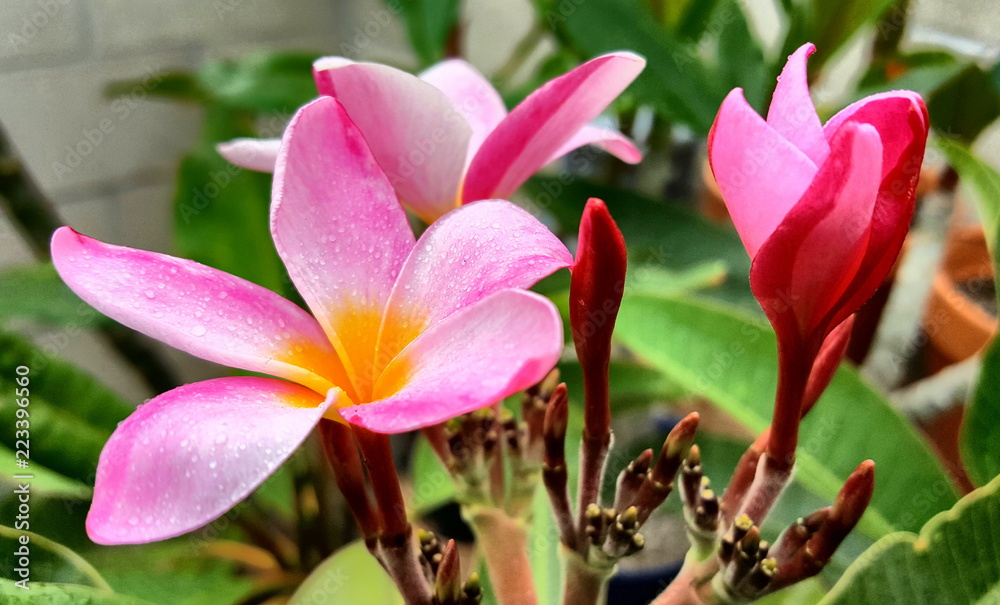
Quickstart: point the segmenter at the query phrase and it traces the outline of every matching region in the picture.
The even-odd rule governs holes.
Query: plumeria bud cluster
[[[418,535],[420,546],[420,561],[428,582],[433,588],[433,605],[478,605],[482,600],[483,594],[478,574],[474,572],[462,582],[461,565],[455,540],[449,540],[444,546],[434,532],[419,530]]]
[[[523,392],[520,421],[509,411],[500,407],[488,408],[458,417],[425,432],[459,489],[459,499],[466,505],[482,505],[506,510],[512,517],[521,517],[527,514],[543,468],[543,461],[546,449],[545,420],[549,408],[566,405],[566,387],[558,384],[559,370],[552,370],[544,380]],[[505,465],[509,465],[509,483]]]
[[[719,569],[713,580],[713,588],[717,594],[736,602],[748,602],[814,576],[823,569],[839,546],[859,521],[870,501],[874,487],[874,463],[867,461],[857,467],[845,483],[833,505],[822,508],[805,517],[800,518],[782,533],[773,546],[763,539],[758,525],[746,514],[739,515],[722,535],[718,543],[717,558]]]

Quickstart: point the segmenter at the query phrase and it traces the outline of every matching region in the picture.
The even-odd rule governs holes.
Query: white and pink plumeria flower
[[[389,433],[418,429],[489,405],[541,380],[557,361],[563,346],[562,322],[552,302],[524,289],[573,261],[565,246],[529,213],[504,200],[485,200],[466,205],[441,217],[416,241],[396,192],[359,129],[338,100],[324,96],[299,110],[285,132],[276,155],[271,213],[272,237],[293,281],[312,313],[268,290],[237,277],[188,260],[102,243],[63,226],[52,238],[52,256],[60,276],[82,299],[121,323],[205,360],[276,377],[228,377],[187,385],[153,398],[120,424],[101,453],[87,529],[92,540],[103,544],[142,543],[180,535],[215,519],[250,493],[289,457],[323,417]]]
[[[355,62],[339,57],[320,58],[314,65],[314,75],[320,95],[337,97],[366,139],[374,156],[388,176],[403,204],[429,224],[459,205],[483,199],[507,198],[538,169],[581,146],[596,145],[628,163],[638,163],[642,156],[630,139],[615,130],[590,124],[641,73],[646,61],[631,52],[616,52],[598,57],[543,85],[508,113],[500,96],[486,78],[467,62],[459,59],[445,60],[417,76],[385,65]],[[280,139],[239,139],[218,145],[219,152],[233,164],[268,173],[275,168]]]

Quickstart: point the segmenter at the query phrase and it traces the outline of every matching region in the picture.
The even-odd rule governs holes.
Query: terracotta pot
[[[928,374],[933,373],[948,365],[967,359],[981,350],[997,330],[997,317],[969,296],[982,297],[987,305],[993,300],[991,260],[982,226],[968,225],[951,229],[941,265],[933,280],[931,293],[924,319],[924,331],[928,339]]]

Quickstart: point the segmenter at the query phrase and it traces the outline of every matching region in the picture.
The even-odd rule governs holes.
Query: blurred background
[[[179,196],[197,193],[178,191],[177,176],[180,159],[198,144],[205,122],[205,109],[192,102],[169,102],[170,74],[262,51],[301,51],[315,55],[341,55],[417,70],[423,63],[407,39],[407,26],[399,11],[378,0],[335,1],[183,0],[167,3],[128,2],[121,0],[6,0],[0,14],[0,119],[12,144],[65,224],[104,241],[163,252],[178,252],[172,242],[173,207]],[[461,54],[489,77],[501,76],[510,89],[533,80],[540,64],[560,53],[561,30],[545,27],[544,14],[527,0],[468,0],[461,5]],[[979,0],[922,0],[902,3],[881,27],[900,29],[902,51],[934,48],[988,67],[1000,52],[1000,4]],[[830,108],[847,104],[872,62],[872,24],[866,24],[835,49],[814,90],[817,102]],[[130,401],[143,400],[153,393],[100,339],[82,332],[55,337],[60,354],[98,375]],[[777,62],[789,25],[777,0],[743,1],[739,5],[766,58]],[[32,262],[31,248],[5,215],[0,215],[0,268]],[[993,127],[978,137],[975,145],[982,159],[1000,168],[1000,128]],[[207,364],[168,352],[186,382],[205,376]],[[553,3],[554,26],[563,26],[581,0]],[[289,106],[265,113],[271,135],[296,107]],[[654,153],[642,168],[665,179],[671,167]],[[73,149],[89,150],[87,133],[102,139],[75,162]],[[123,97],[111,97],[109,87],[127,80]],[[513,65],[509,59],[515,51],[527,55]],[[703,114],[710,117],[717,107],[704,107]],[[929,162],[942,163],[931,151]],[[112,130],[103,135],[101,122]]]
[[[0,13],[0,200],[0,365],[5,373],[26,359],[57,374],[38,394],[33,456],[50,471],[39,527],[85,555],[116,590],[162,603],[258,603],[286,595],[317,563],[352,535],[351,523],[322,473],[323,461],[312,448],[266,489],[229,525],[158,550],[105,549],[90,545],[81,531],[97,456],[114,425],[136,404],[173,386],[228,372],[115,326],[67,291],[44,262],[50,228],[63,223],[106,242],[194,258],[291,296],[291,287],[266,232],[270,176],[235,169],[215,153],[214,144],[239,136],[277,137],[294,110],[315,95],[309,67],[317,56],[341,55],[416,72],[448,56],[461,56],[485,74],[512,106],[544,82],[603,52],[632,49],[649,60],[645,74],[601,117],[635,139],[647,158],[635,168],[590,149],[580,150],[529,181],[515,197],[571,243],[587,196],[604,197],[629,242],[631,293],[692,294],[759,322],[760,311],[746,284],[749,264],[705,164],[705,137],[723,96],[737,85],[763,113],[787,54],[808,40],[820,48],[809,64],[814,99],[823,119],[862,96],[896,88],[916,89],[928,101],[934,133],[925,158],[917,216],[899,264],[878,294],[860,313],[849,357],[870,386],[833,386],[829,395],[859,406],[809,427],[804,446],[824,456],[848,422],[870,423],[869,410],[893,407],[923,432],[917,439],[902,420],[876,444],[869,433],[853,436],[859,447],[883,447],[877,463],[904,467],[915,448],[930,447],[946,486],[917,503],[900,495],[913,484],[901,469],[895,491],[882,492],[881,514],[901,528],[913,530],[973,485],[959,456],[958,428],[982,363],[982,349],[997,330],[996,288],[988,249],[996,217],[976,209],[995,207],[1000,197],[1000,3],[989,0],[458,0],[177,0],[159,3],[118,0],[4,0]],[[706,466],[720,485],[754,432],[732,419],[731,408],[678,377],[651,371],[623,349],[616,417],[620,462],[658,440],[682,411],[699,408],[707,420]],[[464,535],[432,455],[418,446],[413,463],[413,507],[451,535]],[[711,376],[719,393],[732,386],[735,402],[754,397],[769,411],[774,371],[751,354]],[[852,559],[879,536],[878,532],[853,538],[822,581],[786,602],[813,603]],[[692,328],[675,350],[699,372],[711,372],[718,344]],[[257,550],[214,549],[214,555],[236,565],[190,568],[177,560],[219,537],[253,544]],[[833,498],[797,485],[775,526]],[[653,568],[652,586],[664,578],[658,565],[684,555],[676,547],[652,545],[633,565]],[[728,325],[714,307],[691,303],[697,312],[674,327]],[[832,474],[844,477],[863,455],[840,441]],[[538,287],[558,302],[565,297],[565,275]],[[680,535],[675,508],[660,519],[664,535]],[[49,569],[57,579],[76,578],[54,562]],[[569,358],[562,368],[570,383],[579,373]],[[151,562],[133,575],[122,570],[139,559]],[[312,544],[306,539],[317,526],[330,534]],[[3,486],[0,513],[11,510]]]

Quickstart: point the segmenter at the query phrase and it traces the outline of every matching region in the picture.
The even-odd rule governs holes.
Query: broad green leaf
[[[991,123],[1000,115],[1000,92],[994,87],[992,77],[975,64],[969,64],[966,68],[934,90],[927,100],[928,110],[932,126],[943,135],[960,139],[966,143],[971,143]]]
[[[31,464],[32,479],[31,484],[32,494],[44,498],[63,498],[89,501],[92,491],[89,487],[78,481],[66,477],[50,469],[46,468],[39,463]],[[0,443],[0,473],[7,478],[18,473],[15,452]],[[6,487],[10,483],[4,483],[0,488]]]
[[[413,483],[413,495],[408,507],[412,514],[418,515],[424,512],[430,511],[455,499],[457,490],[453,480],[427,440],[421,436],[416,443],[411,464],[411,472]]]
[[[997,238],[1000,233],[1000,172],[973,154],[971,150],[961,142],[942,137],[935,140],[935,146],[944,153],[948,161],[958,173],[962,184],[969,187],[973,192],[986,235],[987,241],[994,255],[994,266],[1000,266],[1000,254],[996,245]]]
[[[425,67],[443,59],[450,35],[458,24],[461,5],[461,0],[387,0],[388,8],[399,10],[405,19],[407,32],[411,45]]]
[[[4,323],[14,319],[28,319],[51,325],[63,325],[84,326],[106,321],[105,317],[77,297],[62,281],[51,264],[45,263],[7,269],[0,274],[0,322]]]
[[[851,96],[852,101],[859,100],[867,96],[893,89],[913,90],[928,98],[934,90],[955,76],[965,68],[966,64],[960,62],[950,53],[938,51],[922,51],[875,61],[871,64]]]
[[[48,351],[38,347],[29,341],[12,333],[0,331],[0,384],[7,386],[6,382],[14,382],[17,376],[16,369],[21,366],[28,367],[27,380],[32,406],[36,397],[40,397],[79,419],[82,424],[109,432],[114,430],[120,422],[132,412],[135,406],[126,402],[112,390],[90,375],[67,362],[50,355]]]
[[[540,605],[560,605],[563,583],[563,571],[560,553],[561,544],[558,529],[554,520],[547,492],[541,488],[536,491],[532,509],[532,520],[528,537],[528,544],[531,568]]]
[[[950,479],[914,429],[851,369],[841,367],[818,405],[802,423],[798,453],[797,480],[807,489],[826,501],[832,501],[850,472],[867,457],[878,464],[878,481],[871,507],[860,524],[860,530],[876,538],[895,530],[917,528],[934,514],[953,505],[956,495]],[[754,434],[764,430],[770,421],[776,384],[777,359],[773,333],[761,320],[711,302],[637,296],[626,298],[617,322],[616,337],[643,359],[693,393],[703,397],[732,416],[734,420]]]
[[[15,581],[4,578],[0,580],[0,601],[6,605],[151,605],[150,602],[126,596],[119,595],[103,590],[82,586],[67,584],[51,584],[30,582],[27,589],[23,589],[15,585]]]
[[[717,109],[727,91],[699,56],[697,44],[681,40],[676,34],[661,27],[645,0],[588,0],[584,2],[557,2],[545,10],[542,17],[548,26],[562,33],[588,57],[625,49],[633,50],[646,58],[647,66],[630,90],[641,102],[651,104],[669,120],[686,124],[699,133],[708,133]]]
[[[644,364],[627,360],[613,359],[609,367],[611,404],[613,413],[620,414],[643,409],[656,402],[669,403],[677,400],[687,395],[687,391],[661,372]],[[572,386],[582,388],[582,368],[577,361],[567,361],[559,364],[561,380]],[[578,407],[573,413],[582,413]]]
[[[92,485],[100,452],[114,428],[134,409],[91,376],[67,363],[49,355],[29,342],[13,334],[0,331],[0,414],[6,425],[13,428],[20,402],[27,399],[30,464],[37,463],[60,474],[88,485]],[[16,442],[24,437],[10,430],[1,432],[0,443],[15,450],[24,448]],[[16,367],[28,367],[27,386],[17,383]]]
[[[299,587],[291,598],[289,605],[311,605],[317,603],[334,603],[376,605],[402,605],[404,601],[390,578],[376,560],[368,551],[363,542],[354,542],[335,553],[318,565]]]
[[[908,605],[986,605],[1000,602],[1000,550],[997,545],[996,528],[1000,526],[1000,477],[961,499],[952,509],[936,515],[917,534],[908,532],[895,533],[885,537],[874,545],[853,564],[824,601],[822,605],[881,605],[887,603],[904,603]]]
[[[5,553],[12,553],[24,548],[30,561],[29,569],[33,570],[32,576],[37,580],[46,582],[77,583],[85,582],[99,589],[111,592],[111,588],[97,570],[81,556],[69,548],[36,533],[0,524],[0,541]]]
[[[242,277],[279,293],[286,293],[291,289],[283,266],[275,250],[268,226],[271,184],[271,176],[236,167],[222,158],[214,149],[214,142],[254,134],[246,123],[246,116],[217,106],[211,106],[207,108],[206,131],[202,144],[181,162],[174,201],[174,228],[175,246],[179,255]]]
[[[812,578],[804,581],[755,601],[755,605],[816,605],[824,598],[827,592],[822,583],[816,578]]]
[[[818,73],[831,57],[863,27],[872,24],[892,5],[895,0],[845,0],[838,2],[830,2],[826,0],[789,0],[783,4],[790,23],[780,57],[785,57],[806,42],[813,42],[818,50],[809,62],[809,70],[812,75]]]
[[[984,485],[1000,473],[1000,391],[1000,339],[994,338],[983,356],[981,372],[974,390],[972,399],[967,406],[960,434],[960,444],[961,456],[969,476],[975,485]]]
[[[663,2],[668,12],[674,13],[678,16],[670,21],[675,32],[684,39],[691,41],[698,41],[707,30],[718,27],[718,21],[714,21],[712,15],[721,0],[686,0],[686,2]],[[675,4],[678,9],[673,9]]]
[[[198,86],[206,92],[210,100],[236,109],[252,111],[256,113],[290,115],[299,107],[316,97],[317,93],[312,74],[312,62],[319,57],[318,53],[279,52],[275,53],[255,53],[236,60],[222,61],[208,64],[197,73]],[[281,132],[274,132],[269,136],[279,136]]]
[[[205,546],[212,543],[203,539],[203,529],[180,538],[158,543],[130,546],[98,547],[87,553],[88,559],[117,593],[159,604],[182,605],[214,605],[245,602],[254,589],[254,581],[240,572],[232,562],[206,552]],[[218,526],[218,521],[208,528]],[[224,519],[232,518],[230,513]]]
[[[994,338],[983,357],[982,370],[971,401],[967,408],[960,437],[962,457],[970,477],[976,485],[984,485],[1000,473],[1000,424],[996,421],[1000,413],[1000,340]],[[955,168],[963,182],[971,188],[975,194],[988,242],[992,249],[995,276],[1000,268],[1000,247],[996,244],[1000,229],[1000,174],[995,169],[976,157],[963,144],[947,139],[938,139],[937,145],[945,154],[950,164]]]
[[[720,4],[716,12],[716,18],[720,28],[717,42],[719,70],[726,79],[728,88],[741,87],[749,104],[761,113],[765,112],[772,85],[769,68],[760,44],[753,35],[740,3],[736,0],[728,0]]]

